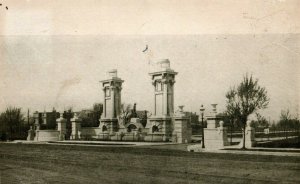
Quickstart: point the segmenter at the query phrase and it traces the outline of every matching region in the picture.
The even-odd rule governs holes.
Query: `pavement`
[[[226,149],[218,150],[206,150],[202,152],[222,153],[240,154],[257,155],[261,155],[278,156],[293,156],[300,157],[300,149],[297,149],[298,152],[292,152],[292,150],[288,150],[284,151],[280,150],[281,151],[275,150],[273,149],[275,148],[268,148],[270,149],[262,148],[253,148],[246,150],[228,150],[225,148]],[[295,151],[294,149],[293,151]]]
[[[196,152],[217,153],[243,154],[254,155],[259,155],[282,156],[300,156],[300,149],[294,148],[271,148],[255,147],[244,150],[241,150],[239,145],[226,146],[222,149],[215,150],[213,149],[202,149],[200,144],[182,144],[167,142],[127,142],[105,141],[72,141],[74,140],[66,141],[45,142],[27,141],[21,140],[17,140],[12,142],[8,142],[6,143],[21,144],[38,144],[61,145],[66,145],[87,146],[91,146],[114,147],[129,147],[144,146],[149,147],[153,146],[159,149],[161,148],[168,149],[169,146],[175,146],[179,147],[184,146],[179,150],[184,150],[188,151],[187,147],[193,147],[197,149]]]
[[[38,141],[34,141],[18,140],[14,140],[16,141],[8,142],[6,143],[11,143],[30,144],[43,144],[62,145],[69,145],[88,146],[149,146],[168,145],[176,144],[178,143],[166,142],[131,142],[105,141],[82,141],[74,140],[56,141],[44,142]]]
[[[257,147],[247,148],[246,150],[242,150],[240,145],[237,145],[225,146],[221,149],[209,149],[205,148],[203,149],[201,144],[190,144],[187,149],[188,151],[203,152],[210,153],[208,152],[215,153],[223,153],[240,154],[259,155],[287,156],[300,156],[300,149],[298,148],[271,148]]]

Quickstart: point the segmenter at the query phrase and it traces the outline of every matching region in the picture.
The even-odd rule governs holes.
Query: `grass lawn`
[[[157,146],[137,147],[97,147],[64,145],[10,144],[0,143],[0,184],[21,183],[110,183],[136,183],[140,184],[153,183],[239,183],[300,183],[300,157],[286,157],[272,156],[205,153],[194,153],[182,151],[178,146],[162,147]]]

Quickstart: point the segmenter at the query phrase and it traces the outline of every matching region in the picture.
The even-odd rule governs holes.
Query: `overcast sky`
[[[299,22],[296,9],[299,8],[299,1],[271,1],[260,3],[253,1],[233,2],[213,1],[189,1],[183,4],[178,1],[155,1],[126,1],[126,3],[114,1],[26,1],[4,1],[10,10],[0,9],[0,80],[0,111],[9,105],[18,106],[34,110],[49,110],[55,107],[59,110],[71,106],[77,110],[91,107],[94,102],[102,102],[103,96],[99,81],[105,79],[107,70],[118,69],[118,74],[124,81],[122,95],[123,103],[137,103],[138,109],[152,110],[153,98],[151,80],[148,74],[150,67],[147,60],[154,62],[160,59],[168,58],[171,62],[171,68],[180,73],[176,76],[175,93],[175,105],[185,105],[185,110],[199,113],[199,105],[203,104],[208,108],[209,104],[216,103],[220,104],[220,111],[224,110],[225,104],[225,94],[231,86],[237,85],[245,74],[248,73],[259,79],[259,83],[267,89],[271,101],[269,107],[263,113],[267,118],[278,119],[281,110],[288,108],[295,114],[299,110],[300,88],[299,84],[300,76],[299,56],[300,50]],[[143,53],[146,44],[150,47],[148,53]],[[149,58],[149,51],[153,53]]]

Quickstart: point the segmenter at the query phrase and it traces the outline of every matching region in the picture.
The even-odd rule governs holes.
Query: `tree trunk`
[[[232,145],[232,137],[233,125],[231,125],[230,140],[230,145]]]
[[[246,129],[245,131],[246,127],[246,123],[243,123],[243,144],[242,149],[246,149],[245,145],[245,141]]]
[[[229,121],[231,122],[230,135],[230,145],[232,145],[232,140],[233,126],[233,120]]]

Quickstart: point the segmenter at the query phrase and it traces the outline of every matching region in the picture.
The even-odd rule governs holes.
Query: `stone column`
[[[163,107],[162,106],[163,110],[163,114],[164,116],[168,116],[169,115],[167,109],[168,111],[168,104],[169,106],[168,101],[168,83],[166,79],[164,79],[161,81],[163,85],[162,84],[163,88],[163,105],[162,103]]]
[[[61,141],[65,140],[66,130],[66,119],[63,118],[63,113],[64,112],[60,113],[60,119],[59,117],[56,121],[58,126],[56,127],[58,127],[58,131],[60,132],[59,136],[59,140]]]
[[[78,117],[78,114],[76,113],[74,113],[74,117],[71,119],[72,125],[72,130],[71,139],[76,140],[80,139],[80,136],[79,135],[81,131],[81,125],[82,119]]]
[[[111,91],[111,102],[112,106],[111,104],[111,110],[112,118],[113,118],[117,117],[115,115],[115,107],[116,109],[115,104],[115,87],[112,86],[110,87]]]
[[[112,70],[108,72],[108,79],[101,81],[104,94],[104,107],[103,112],[104,110],[104,115],[100,120],[99,128],[103,129],[104,125],[108,130],[108,132],[113,133],[117,131],[118,131],[118,118],[120,109],[121,101],[120,102],[121,96],[121,88],[122,84],[124,81],[120,79],[117,75],[117,70]]]
[[[154,95],[154,106],[153,115],[149,118],[147,123],[146,128],[149,132],[145,138],[145,141],[169,141],[172,139],[173,125],[172,119],[173,105],[174,104],[173,99],[173,94],[174,96],[173,90],[171,86],[175,81],[176,72],[170,68],[170,62],[168,59],[164,59],[164,60],[157,62],[158,67],[156,71],[149,73],[151,77],[154,90],[153,97]],[[162,85],[163,89],[160,89],[160,85]]]
[[[103,110],[102,117],[99,119],[103,118],[101,119],[106,118],[106,112],[107,114],[106,109],[106,105],[105,94],[106,90],[104,86],[103,89],[102,87],[104,97],[103,106]]]

